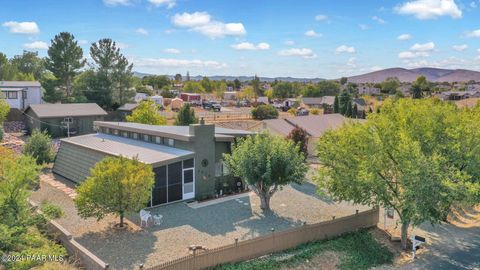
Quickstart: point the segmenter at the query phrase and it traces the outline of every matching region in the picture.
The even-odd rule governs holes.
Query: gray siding
[[[103,159],[106,155],[92,150],[74,145],[68,143],[62,142],[56,157],[55,164],[54,162],[53,172],[62,176],[74,182],[79,183],[81,182],[90,175],[90,169],[93,168],[96,163]]]

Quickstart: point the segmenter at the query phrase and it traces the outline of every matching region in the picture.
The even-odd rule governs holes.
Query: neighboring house
[[[43,102],[42,97],[41,83],[34,81],[0,81],[0,98],[6,100],[6,101],[12,109],[17,109],[22,111],[26,109],[29,105],[36,104],[40,104]]]
[[[459,100],[471,98],[479,98],[480,96],[480,91],[445,91],[440,94],[442,99],[445,100]]]
[[[223,99],[226,100],[236,100],[237,98],[237,96],[238,92],[234,91],[226,91],[225,93],[224,91]]]
[[[95,103],[73,103],[71,104],[41,104],[31,105],[25,110],[26,120],[26,125],[29,132],[30,132],[34,129],[46,130],[53,137],[61,137],[69,135],[80,135],[94,132],[93,121],[103,120],[107,113]]]
[[[201,105],[201,96],[200,94],[192,93],[182,93],[181,92],[180,97],[184,102],[187,102],[198,105]]]
[[[361,98],[355,98],[353,99],[352,100],[352,106],[357,105],[357,116],[361,118],[365,118],[366,114],[366,110],[367,111],[369,107],[365,99]]]
[[[379,95],[381,93],[380,88],[378,88],[371,86],[366,85],[362,85],[358,87],[358,91],[360,95]]]
[[[152,199],[149,205],[153,206],[166,203],[183,200],[212,198],[223,189],[226,179],[226,169],[223,165],[222,154],[230,152],[232,142],[237,138],[249,135],[252,132],[216,127],[211,124],[206,124],[202,120],[199,124],[193,124],[189,126],[159,126],[122,122],[94,122],[98,133],[62,139],[53,169],[53,172],[66,178],[76,183],[81,183],[88,176],[92,167],[106,156],[121,156],[129,158],[135,158],[144,163],[151,165],[155,174],[155,183],[152,190]]]
[[[306,97],[302,98],[302,103],[311,108],[323,108],[324,110],[324,114],[334,113],[333,112],[334,103],[335,99],[335,96],[324,96],[322,97]]]
[[[138,103],[142,101],[147,99],[148,98],[148,94],[144,93],[136,93],[135,98],[134,96],[134,100],[137,104]]]
[[[133,111],[137,108],[139,104],[137,103],[126,103],[118,108],[117,110],[118,114],[118,117],[123,120],[125,120],[127,116],[132,114]]]
[[[308,153],[311,157],[316,155],[316,145],[319,137],[320,137],[328,130],[339,128],[346,123],[351,121],[356,122],[362,122],[365,120],[347,118],[339,114],[328,114],[324,115],[316,115],[292,117],[281,119],[277,119],[263,120],[263,129],[267,130],[271,133],[285,137],[287,137],[292,130],[297,126],[306,130],[308,134]]]
[[[157,95],[150,97],[151,100],[155,102],[155,104],[156,104],[162,107],[164,106],[163,97],[160,95]]]

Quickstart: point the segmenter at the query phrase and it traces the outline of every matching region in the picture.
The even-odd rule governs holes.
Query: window
[[[138,133],[133,133],[132,136],[133,139],[138,139]]]
[[[120,132],[116,129],[114,129],[113,132],[114,135],[118,135],[119,133]]]
[[[168,138],[168,146],[174,147],[174,139]]]
[[[160,137],[156,136],[155,139],[155,143],[158,144],[162,144],[162,137]]]
[[[17,92],[9,91],[7,93],[7,99],[18,99],[18,94]]]
[[[124,131],[122,134],[123,137],[128,138],[128,132]]]
[[[66,118],[65,117],[63,121],[66,125],[66,123],[72,124],[73,123],[73,119],[71,117],[67,117]]]
[[[27,99],[27,91],[22,91],[22,99]]]
[[[111,132],[109,128],[105,128],[105,132],[106,134],[110,134],[110,132]]]
[[[150,136],[146,134],[143,135],[143,140],[147,142],[151,141],[150,140]]]

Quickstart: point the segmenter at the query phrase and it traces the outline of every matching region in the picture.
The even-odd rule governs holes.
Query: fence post
[[[139,269],[144,269],[144,264],[140,264],[139,267]]]
[[[107,264],[109,263],[105,264],[105,269],[109,269],[109,264]]]
[[[233,239],[235,240],[235,245],[237,248],[238,244],[238,238]]]
[[[336,217],[334,216],[332,216],[332,220],[335,220]]]
[[[271,228],[272,238],[272,253],[275,249],[275,233],[274,235],[275,229],[273,228]]]

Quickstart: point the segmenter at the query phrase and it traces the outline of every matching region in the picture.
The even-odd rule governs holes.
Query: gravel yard
[[[241,240],[252,238],[264,234],[271,233],[271,227],[278,231],[301,225],[304,221],[312,223],[352,214],[358,209],[362,211],[368,208],[347,203],[335,203],[329,199],[316,195],[314,185],[309,183],[289,186],[278,192],[272,198],[271,205],[273,212],[269,214],[265,214],[260,211],[258,198],[253,193],[247,194],[243,197],[195,209],[184,203],[176,203],[149,209],[154,214],[163,214],[163,223],[159,226],[152,225],[144,230],[138,230],[137,225],[141,222],[137,214],[129,216],[131,230],[121,231],[115,230],[111,227],[118,220],[113,217],[108,217],[98,222],[94,219],[84,220],[78,217],[72,200],[63,192],[43,182],[40,189],[31,196],[32,201],[41,202],[45,200],[62,207],[66,215],[59,219],[59,223],[72,233],[77,241],[82,244],[103,260],[111,265],[113,269],[132,269],[142,263],[147,267],[156,265],[188,254],[187,246],[194,244],[212,248],[234,242],[235,237]]]

